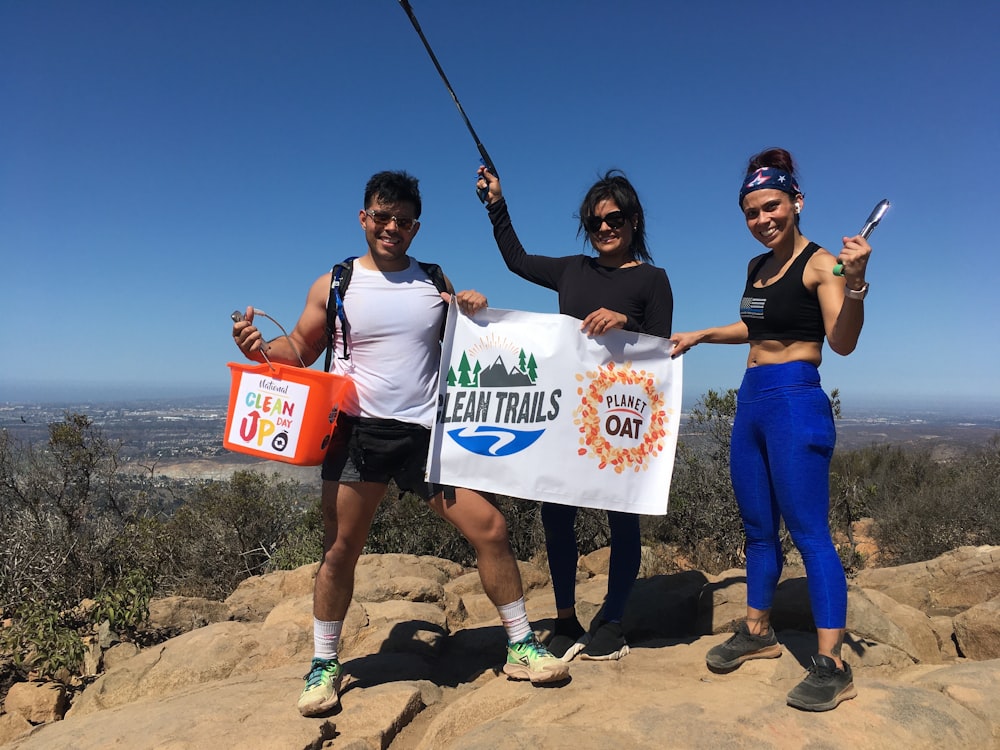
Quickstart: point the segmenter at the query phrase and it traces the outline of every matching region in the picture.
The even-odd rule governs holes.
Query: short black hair
[[[412,218],[419,218],[422,208],[421,199],[417,179],[404,171],[383,171],[377,173],[370,178],[366,186],[364,196],[364,208],[369,208],[376,201],[386,204],[391,204],[407,202],[413,204],[416,215]]]

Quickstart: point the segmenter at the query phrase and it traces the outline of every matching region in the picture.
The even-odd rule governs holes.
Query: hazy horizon
[[[186,401],[217,402],[224,407],[228,398],[228,382],[212,388],[187,384],[171,386],[160,384],[97,384],[5,383],[0,390],[0,407],[30,406],[67,407],[89,405],[123,405],[148,402],[181,402]],[[921,394],[896,393],[891,396],[877,393],[851,393],[842,388],[840,395],[844,416],[860,417],[867,413],[919,413],[930,414],[941,413],[950,415],[1000,419],[1000,401],[989,397],[955,393]],[[706,392],[685,394],[682,404],[683,411],[689,411]],[[716,392],[739,387],[739,379],[712,387]],[[829,393],[837,385],[824,383],[825,390]]]

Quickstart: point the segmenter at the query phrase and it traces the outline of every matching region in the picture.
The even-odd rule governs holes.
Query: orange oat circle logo
[[[611,467],[619,474],[628,469],[638,472],[649,468],[649,461],[665,448],[663,441],[667,434],[668,411],[665,407],[663,394],[657,389],[654,374],[643,370],[633,370],[630,362],[619,364],[610,362],[596,370],[577,375],[579,403],[574,412],[574,422],[580,433],[578,455],[598,459],[600,469]]]

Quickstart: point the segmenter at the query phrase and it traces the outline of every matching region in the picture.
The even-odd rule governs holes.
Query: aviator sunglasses
[[[397,217],[385,211],[378,211],[371,209],[366,209],[365,212],[373,221],[376,225],[383,226],[387,225],[390,221],[394,221],[399,230],[404,231],[410,231],[418,223],[416,219],[410,218]]]
[[[617,210],[602,216],[590,216],[585,219],[584,224],[588,232],[593,233],[597,233],[605,222],[613,231],[622,228],[626,222],[626,218],[621,210]]]

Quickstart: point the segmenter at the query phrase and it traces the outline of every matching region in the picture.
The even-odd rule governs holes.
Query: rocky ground
[[[207,749],[473,750],[499,747],[586,750],[613,747],[833,748],[1000,748],[1000,547],[966,547],[926,563],[864,571],[851,583],[845,659],[853,665],[859,696],[826,714],[803,713],[785,706],[785,695],[802,677],[815,643],[803,577],[792,570],[780,587],[773,618],[784,652],[781,658],[750,662],[726,676],[708,672],[703,659],[745,608],[745,577],[740,569],[713,576],[694,571],[642,578],[636,586],[624,625],[633,652],[619,662],[573,662],[569,681],[550,687],[509,681],[498,671],[504,656],[504,634],[474,572],[437,558],[396,555],[367,556],[360,562],[355,600],[345,626],[343,657],[347,674],[341,708],[324,718],[300,718],[294,705],[311,652],[311,584],[315,566],[247,580],[225,603],[175,598],[154,602],[154,623],[186,632],[145,651],[109,640],[95,647],[97,679],[66,710],[57,685],[21,683],[11,689],[0,716],[0,743],[6,750]],[[578,596],[583,616],[596,614],[606,589],[607,549],[582,560]],[[545,570],[522,563],[530,616],[542,636],[551,624],[552,596]]]

